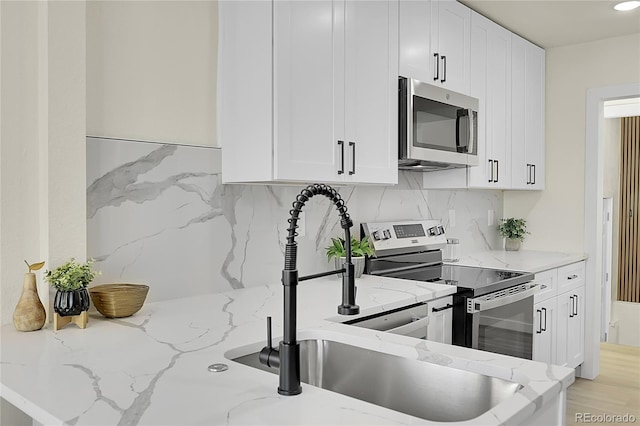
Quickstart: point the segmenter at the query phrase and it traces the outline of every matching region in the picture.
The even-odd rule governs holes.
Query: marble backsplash
[[[163,300],[279,282],[283,264],[284,242],[291,203],[304,186],[255,185],[223,185],[215,165],[216,148],[210,148],[94,138],[87,138],[87,217],[88,257],[96,259],[95,268],[103,272],[94,283],[122,282],[145,283],[151,286],[147,301]],[[423,190],[421,174],[401,171],[398,186],[350,186],[338,188],[355,223],[354,234],[359,235],[359,222],[432,218],[441,219],[449,237],[460,238],[463,253],[501,248],[502,240],[497,234],[495,221],[502,216],[503,198],[501,191],[467,191]],[[314,197],[305,206],[305,235],[298,238],[298,268],[303,275],[331,269],[324,250],[331,238],[342,235],[335,207],[324,197]],[[488,226],[489,210],[495,215],[494,225]],[[453,216],[456,223],[448,223]]]

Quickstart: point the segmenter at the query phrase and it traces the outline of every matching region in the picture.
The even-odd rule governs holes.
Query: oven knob
[[[373,239],[376,241],[378,241],[382,239],[380,231],[374,231],[372,234]]]
[[[443,226],[439,225],[438,227],[439,233],[438,235],[441,235],[445,233],[445,231],[443,227]]]
[[[434,236],[439,235],[438,232],[437,226],[433,226],[435,227],[428,228],[427,231],[428,236]]]
[[[385,229],[384,231],[383,229],[383,240],[390,239],[391,237],[391,233],[389,229]]]

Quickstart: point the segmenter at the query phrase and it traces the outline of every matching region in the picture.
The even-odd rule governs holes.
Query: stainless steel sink
[[[375,351],[329,340],[301,340],[301,380],[305,383],[365,401],[427,420],[448,422],[470,420],[481,415],[517,392],[522,386],[517,383],[421,361]],[[258,351],[245,356],[237,357],[233,361],[274,373],[279,370],[259,364]]]

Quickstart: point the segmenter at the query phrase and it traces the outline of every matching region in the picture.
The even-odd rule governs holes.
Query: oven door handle
[[[534,284],[526,283],[518,286],[518,291],[502,291],[472,299],[472,298],[467,299],[467,313],[472,314],[503,306],[523,300],[534,295],[540,291],[540,287],[539,284]]]
[[[426,338],[426,330],[429,323],[429,318],[430,317],[426,316],[419,319],[398,327],[387,330],[385,331],[388,333],[396,334],[405,336],[421,338]]]

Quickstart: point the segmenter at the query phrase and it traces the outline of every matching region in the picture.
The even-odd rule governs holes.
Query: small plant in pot
[[[505,249],[508,251],[516,251],[520,249],[521,243],[524,239],[525,235],[529,233],[526,228],[526,219],[506,218],[508,219],[501,219],[501,222],[498,226],[498,231],[505,239]]]
[[[45,278],[50,285],[57,290],[54,300],[54,311],[61,316],[74,316],[88,310],[90,302],[89,294],[86,288],[99,273],[91,270],[91,266],[94,260],[90,260],[85,263],[79,263],[74,258],[53,270],[46,271]]]
[[[353,237],[351,239],[351,248],[352,262],[354,265],[355,278],[360,278],[364,270],[365,262],[365,256],[374,256],[374,252],[367,236],[359,240]],[[336,269],[342,268],[346,258],[345,240],[342,238],[331,238],[333,244],[326,248],[326,252],[328,260],[334,259]]]

